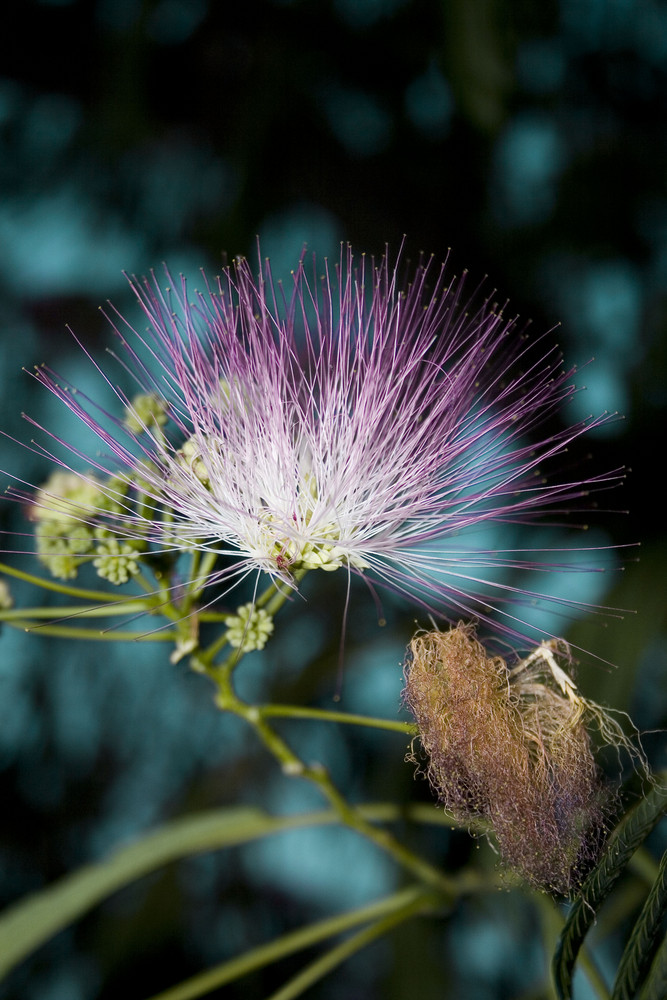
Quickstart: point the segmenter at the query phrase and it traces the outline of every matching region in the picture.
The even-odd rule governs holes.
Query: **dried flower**
[[[184,278],[163,290],[156,279],[130,282],[150,326],[142,335],[117,315],[113,321],[129,368],[143,391],[133,404],[116,388],[125,416],[114,420],[44,366],[35,375],[98,435],[108,455],[90,457],[89,487],[104,497],[92,514],[87,500],[78,507],[67,505],[67,519],[162,552],[202,550],[223,556],[209,579],[231,588],[248,574],[263,572],[294,587],[305,569],[345,570],[413,598],[434,614],[488,617],[499,611],[504,631],[521,636],[527,629],[506,602],[539,601],[541,593],[502,590],[489,574],[489,567],[540,568],[523,550],[478,548],[465,542],[465,533],[482,525],[530,522],[543,512],[551,513],[618,478],[617,474],[574,482],[545,479],[544,466],[603,416],[536,439],[536,429],[575,392],[571,372],[562,371],[557,349],[539,349],[491,302],[465,298],[463,278],[447,284],[444,267],[421,261],[404,291],[388,262],[354,261],[349,248],[333,272],[309,281],[302,258],[288,292],[273,284],[269,264],[256,280],[246,260],[240,258],[216,283],[189,299]],[[41,492],[35,510],[49,504]]]
[[[428,759],[426,773],[435,793],[448,811],[471,827],[494,834],[504,861],[534,885],[565,893],[575,886],[597,851],[604,828],[605,797],[588,732],[595,732],[601,744],[627,751],[647,776],[648,767],[640,744],[633,743],[610,713],[582,696],[561,664],[570,656],[565,643],[545,643],[511,670],[501,657],[489,657],[470,626],[460,625],[445,632],[420,633],[411,641],[403,700],[416,718],[420,740]],[[408,759],[420,763],[413,752]]]

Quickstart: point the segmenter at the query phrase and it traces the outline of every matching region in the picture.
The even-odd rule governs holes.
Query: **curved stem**
[[[117,603],[104,605],[71,605],[64,607],[49,606],[29,608],[14,608],[0,611],[0,620],[8,623],[29,618],[44,619],[61,622],[69,618],[86,618],[111,617],[136,614],[143,612],[149,613],[143,600],[139,598],[122,604]]]
[[[175,642],[177,638],[175,631],[156,631],[152,632],[123,630],[114,632],[107,630],[97,630],[90,628],[79,628],[72,626],[54,625],[26,620],[7,621],[8,626],[27,632],[34,632],[42,636],[49,636],[61,638],[79,639],[89,641],[162,641]]]
[[[107,591],[99,591],[75,587],[28,573],[0,562],[0,572],[44,589],[85,600],[99,601],[102,605],[114,602],[124,602],[137,600],[137,595],[115,595]]]
[[[377,939],[412,917],[436,908],[441,901],[423,890],[413,900],[406,902],[403,906],[348,938],[307,966],[280,989],[271,995],[267,1000],[293,1000],[352,955],[361,950]]]
[[[414,723],[390,720],[350,713],[291,705],[271,704],[256,706],[263,718],[273,717],[296,718],[310,719],[375,728],[397,732],[410,736],[417,734],[418,728]]]
[[[267,944],[256,947],[235,958],[214,967],[152,997],[151,1000],[192,1000],[258,969],[366,922],[402,912],[427,896],[422,886],[407,888],[373,903],[334,917],[330,917],[281,936]]]
[[[221,664],[214,664],[213,660],[225,643],[224,635],[191,661],[194,669],[206,673],[217,686],[216,703],[221,710],[230,712],[245,720],[254,730],[260,740],[279,763],[284,774],[301,777],[315,785],[323,796],[337,812],[341,822],[373,842],[424,883],[436,889],[450,901],[456,897],[458,891],[453,880],[406,847],[391,834],[368,821],[358,809],[350,805],[335,785],[325,767],[320,764],[307,765],[267,721],[268,713],[260,707],[248,704],[238,697],[233,686],[233,673],[243,656],[242,650],[233,650]],[[290,596],[290,592],[281,583],[272,583],[256,602],[256,606],[264,604],[268,612],[274,615]],[[302,579],[306,571],[302,569],[295,577],[297,583]],[[408,733],[404,725],[399,723],[401,732]]]
[[[313,783],[338,814],[341,822],[373,842],[424,883],[438,890],[449,902],[459,893],[453,880],[399,842],[391,833],[370,823],[357,808],[349,804],[334,784],[326,768],[319,764],[306,765],[279,734],[270,726],[258,707],[246,703],[237,696],[232,686],[232,669],[229,660],[223,666],[207,671],[219,688],[215,701],[222,710],[231,712],[249,723],[259,738],[280,764],[284,774],[301,777]]]

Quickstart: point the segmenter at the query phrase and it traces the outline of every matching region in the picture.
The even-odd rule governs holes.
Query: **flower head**
[[[348,247],[337,266],[308,278],[303,256],[287,290],[273,282],[268,262],[256,278],[246,259],[238,259],[216,282],[190,297],[184,278],[163,288],[157,278],[130,281],[149,325],[141,334],[117,314],[111,317],[129,368],[142,389],[133,403],[117,388],[124,414],[113,419],[42,366],[35,375],[100,437],[107,457],[91,456],[90,490],[105,497],[95,508],[56,500],[54,519],[78,520],[93,534],[102,531],[147,550],[202,551],[221,556],[209,580],[232,586],[248,574],[265,573],[294,587],[306,569],[344,570],[412,597],[431,612],[457,618],[464,614],[485,618],[500,609],[506,631],[522,634],[521,618],[502,606],[509,593],[488,578],[489,566],[536,567],[535,556],[508,548],[479,549],[465,535],[484,524],[512,526],[558,509],[618,476],[571,482],[544,479],[544,466],[601,417],[540,437],[537,429],[573,394],[572,373],[562,370],[557,349],[532,345],[521,328],[490,301],[465,294],[463,278],[447,282],[444,266],[420,260],[410,284],[402,288],[388,261],[354,260]],[[535,600],[541,594],[516,591],[511,599]],[[35,502],[41,519],[48,497],[42,491]]]

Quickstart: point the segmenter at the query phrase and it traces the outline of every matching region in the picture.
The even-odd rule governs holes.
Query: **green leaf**
[[[9,908],[0,919],[0,975],[6,974],[13,966],[50,937],[113,892],[170,861],[188,854],[241,843],[270,831],[275,821],[258,811],[246,809],[230,809],[174,821],[134,843],[115,852],[107,859],[87,866],[61,879],[46,889],[33,894]]]
[[[633,1000],[641,984],[655,948],[661,928],[662,919],[667,907],[667,852],[663,855],[657,879],[653,885],[634,927],[618,967],[611,1000]]]
[[[0,916],[0,977],[6,975],[14,966],[51,937],[107,897],[132,882],[168,863],[193,854],[239,845],[262,837],[302,827],[339,823],[338,813],[328,810],[274,818],[258,809],[229,808],[204,812],[172,821],[99,862],[86,866],[16,903]],[[412,807],[404,811],[392,804],[372,804],[360,808],[369,821],[390,821],[402,818],[441,825],[451,825],[451,819],[444,812],[421,806]]]
[[[407,902],[400,908],[348,938],[308,965],[268,999],[270,1000],[293,1000],[347,959],[406,920],[419,913],[433,908],[436,903],[432,891],[422,889],[411,902]]]
[[[633,854],[657,824],[667,808],[667,786],[656,784],[648,795],[627,813],[615,830],[607,848],[598,864],[586,880],[577,898],[573,904],[559,939],[553,961],[553,973],[555,986],[560,1000],[569,1000],[572,996],[572,979],[574,967],[579,950],[589,929],[595,921],[598,908],[613,888]]]
[[[663,1000],[667,995],[667,936],[665,936],[660,947],[657,952],[652,964],[650,971],[643,989],[640,995],[640,1000]]]
[[[430,907],[433,894],[421,886],[414,886],[400,891],[363,907],[316,922],[277,938],[270,942],[248,950],[241,955],[211,968],[151,998],[151,1000],[194,1000],[255,970],[265,966],[359,925],[373,920],[378,921],[383,917],[400,913],[401,919],[405,919],[414,912],[420,912]],[[437,905],[441,905],[441,899],[437,897]]]

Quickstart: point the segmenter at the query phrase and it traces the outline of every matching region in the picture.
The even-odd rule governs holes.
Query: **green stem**
[[[192,553],[188,588],[187,601],[191,596],[194,600],[194,581],[200,579],[199,568],[201,561],[201,549],[195,549]],[[185,599],[183,603],[185,604]]]
[[[117,595],[104,591],[98,591],[74,587],[27,573],[0,562],[0,572],[44,589],[84,600],[98,601],[103,604],[114,602],[125,602],[137,599],[137,595]]]
[[[303,761],[269,724],[261,708],[246,703],[237,696],[232,683],[233,672],[243,656],[242,650],[233,650],[222,664],[213,664],[214,658],[225,643],[224,634],[193,660],[193,666],[208,675],[218,688],[216,703],[221,710],[230,712],[245,720],[255,731],[256,735],[279,763],[284,774],[302,777],[317,786],[318,790],[337,812],[342,823],[368,839],[394,858],[397,863],[415,875],[424,883],[436,889],[449,900],[456,898],[457,890],[453,880],[404,846],[389,832],[370,823],[359,810],[350,805],[334,784],[325,768],[318,764],[308,766]],[[272,584],[254,604],[265,603],[268,612],[274,615],[291,594],[285,588]],[[305,571],[299,571],[297,582],[305,576]]]
[[[659,863],[649,852],[645,847],[641,847],[635,853],[629,862],[629,866],[648,886],[652,886],[658,876],[660,867]]]
[[[584,946],[581,950],[579,959],[579,963],[600,1000],[610,1000],[611,995],[609,990],[600,971],[587,946]]]
[[[180,622],[183,616],[179,609],[173,604],[168,587],[158,579],[157,584],[158,589],[156,594],[156,586],[140,572],[135,574],[133,578],[141,587],[150,603],[152,610],[158,612],[166,618],[177,624]]]
[[[394,858],[396,862],[431,887],[435,888],[449,900],[455,898],[458,891],[453,880],[404,846],[389,832],[370,823],[357,808],[350,805],[334,784],[325,768],[320,764],[306,765],[291,748],[268,723],[258,708],[242,701],[236,694],[232,685],[232,672],[228,662],[210,672],[218,687],[216,702],[223,711],[229,711],[248,722],[265,746],[280,764],[284,774],[301,777],[313,783],[338,814],[342,823],[373,842]]]
[[[143,600],[135,598],[134,603],[130,602],[122,604],[117,603],[103,606],[97,605],[72,605],[65,607],[56,607],[52,606],[20,609],[11,609],[0,611],[0,620],[10,623],[18,619],[34,618],[39,619],[45,618],[60,622],[68,618],[76,617],[85,618],[111,617],[137,614],[143,612],[150,613]]]
[[[405,889],[381,900],[349,912],[319,921],[308,926],[281,936],[275,940],[247,951],[238,957],[220,964],[173,987],[152,997],[151,1000],[194,1000],[249,973],[368,921],[380,919],[386,915],[400,912],[426,895],[422,886]]]
[[[238,665],[245,654],[240,650],[234,649],[222,664],[216,665],[212,664],[216,657],[227,644],[226,630],[212,643],[204,650],[198,653],[193,664],[196,670],[207,673],[216,684],[222,675],[227,675]],[[292,591],[278,583],[272,582],[254,602],[255,608],[266,607],[267,613],[274,616],[291,596]],[[297,583],[302,579],[306,571],[302,570],[295,573],[295,579]]]
[[[42,636],[99,641],[164,641],[175,642],[177,638],[176,632],[166,630],[149,633],[138,631],[121,630],[113,632],[69,626],[53,625],[25,620],[6,621],[9,626],[26,632],[35,632]]]
[[[205,650],[193,657],[192,664],[195,669],[207,674],[217,687],[216,703],[221,710],[228,711],[245,720],[254,730],[260,740],[279,763],[284,774],[302,777],[314,784],[337,813],[342,823],[368,839],[394,858],[396,862],[417,877],[423,883],[435,889],[449,901],[455,898],[459,890],[452,879],[406,847],[385,829],[377,827],[367,820],[360,810],[350,805],[334,784],[326,768],[319,764],[307,765],[266,720],[270,713],[260,707],[248,704],[238,697],[233,686],[233,673],[243,656],[242,650],[233,650],[221,664],[215,664],[214,659],[226,643],[224,633]],[[255,602],[255,607],[265,606],[268,613],[274,616],[293,592],[279,582],[271,584]],[[400,723],[386,727],[408,735],[412,730]],[[295,573],[295,583],[299,583],[307,571],[301,570]],[[364,718],[350,715],[345,721],[360,723]],[[382,727],[382,720],[370,720],[370,724]],[[340,721],[339,713],[331,713],[336,721]],[[309,717],[324,717],[314,714]]]
[[[280,989],[271,995],[267,1000],[293,1000],[347,959],[413,916],[435,909],[441,900],[422,890],[414,899],[341,943],[307,966]]]
[[[350,713],[339,712],[334,710],[324,710],[290,705],[268,704],[256,707],[263,718],[276,717],[311,719],[344,724],[349,724],[398,732],[409,736],[416,735],[419,728],[413,723],[390,720]]]
[[[195,554],[199,557],[193,560],[190,577],[190,581],[186,595],[183,602],[184,610],[189,611],[193,604],[200,597],[207,585],[211,571],[218,557],[218,553],[208,551],[201,559],[201,554],[198,550]]]
[[[274,616],[283,605],[296,591],[296,589],[307,573],[306,569],[296,570],[293,576],[295,586],[294,589],[279,581],[271,584],[256,602],[256,607],[259,608],[266,606],[267,613]]]

